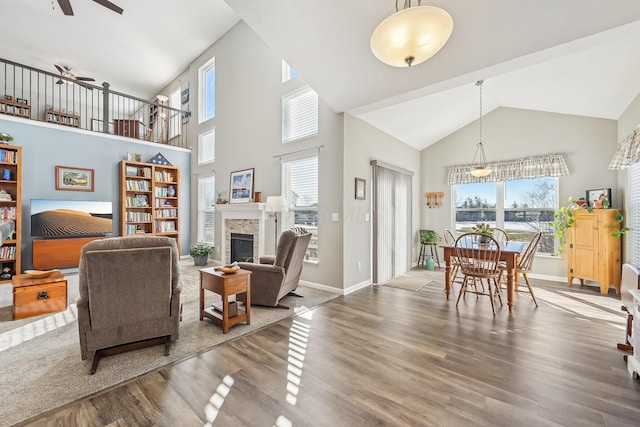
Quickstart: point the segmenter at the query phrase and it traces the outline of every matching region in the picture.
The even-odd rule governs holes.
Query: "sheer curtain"
[[[411,265],[411,222],[412,208],[411,204],[412,182],[413,173],[404,169],[372,160],[373,175],[373,283],[381,283],[409,270]]]

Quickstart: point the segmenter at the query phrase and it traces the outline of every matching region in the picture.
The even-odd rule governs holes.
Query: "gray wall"
[[[485,115],[483,122],[483,134],[488,161],[506,160],[555,153],[566,153],[570,175],[559,179],[559,204],[566,204],[568,197],[583,197],[587,189],[612,187],[613,207],[621,207],[621,190],[618,185],[617,172],[607,169],[617,144],[617,122],[610,120],[511,108],[499,108]],[[421,219],[422,227],[438,230],[453,228],[455,223],[452,212],[455,201],[451,201],[451,188],[446,183],[445,167],[450,165],[471,163],[479,135],[478,123],[474,122],[427,148],[421,152],[422,176],[422,193],[429,191],[441,191],[445,193],[444,206],[439,209],[428,209],[422,202]],[[537,257],[535,263],[535,270],[538,275],[560,278],[566,277],[566,260],[555,257]]]
[[[145,161],[160,151],[174,166],[179,167],[181,172],[180,199],[179,209],[186,214],[181,215],[180,228],[180,245],[182,254],[188,254],[190,223],[188,212],[190,204],[190,194],[189,183],[191,154],[188,150],[135,141],[115,136],[106,136],[91,132],[16,118],[0,116],[0,131],[11,134],[15,139],[10,144],[22,146],[22,270],[32,268],[32,239],[30,235],[30,215],[29,204],[31,198],[80,200],[113,201],[114,235],[119,235],[119,162],[127,157],[127,152],[140,153]],[[67,166],[94,169],[94,192],[60,191],[55,189],[55,166]]]

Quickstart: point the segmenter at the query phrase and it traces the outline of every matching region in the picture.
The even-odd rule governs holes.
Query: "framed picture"
[[[75,191],[83,191],[94,192],[94,169],[88,169],[63,166],[56,166],[56,190]]]
[[[16,102],[19,104],[26,105],[28,105],[28,100],[26,99],[20,98],[16,98]]]
[[[230,203],[247,203],[251,202],[253,194],[254,174],[254,168],[233,172],[231,172],[230,179]]]
[[[142,162],[142,155],[138,153],[129,153],[128,151],[127,156],[127,160],[130,161],[138,162]]]
[[[181,103],[184,104],[188,103],[189,101],[189,89],[186,89],[182,91],[181,96]]]
[[[149,203],[148,198],[146,194],[139,194],[135,195],[135,206],[138,207],[148,207]]]
[[[126,166],[126,171],[125,169],[126,176],[137,176],[138,174],[138,168],[134,166]]]
[[[602,189],[586,190],[586,199],[588,202],[588,206],[594,208],[599,209],[604,208],[608,208],[612,207],[611,188],[600,188]]]
[[[358,200],[365,200],[366,196],[366,180],[364,179],[359,178],[355,178],[355,199]]]

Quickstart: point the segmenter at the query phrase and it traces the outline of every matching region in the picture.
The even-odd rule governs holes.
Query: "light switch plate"
[[[332,213],[332,221],[339,221],[339,213]]]

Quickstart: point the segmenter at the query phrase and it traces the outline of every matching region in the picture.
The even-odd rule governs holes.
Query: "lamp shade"
[[[283,196],[268,196],[265,207],[265,212],[287,212],[288,210],[285,200]]]
[[[397,67],[406,67],[419,64],[432,57],[446,44],[453,30],[453,19],[445,10],[432,6],[414,6],[399,11],[388,17],[377,26],[372,35],[370,43],[370,47],[374,55],[381,61],[389,65]]]

